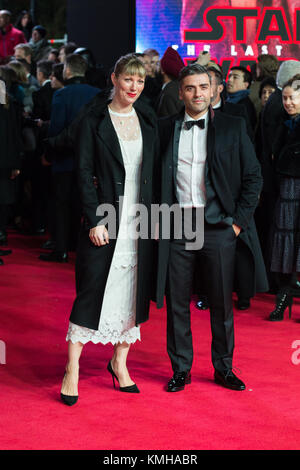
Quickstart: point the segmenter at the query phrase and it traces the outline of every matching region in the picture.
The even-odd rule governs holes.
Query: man
[[[179,85],[177,80],[180,70],[185,66],[180,56],[176,50],[171,47],[168,47],[161,60],[161,72],[163,79],[163,84],[161,93],[158,99],[157,113],[158,117],[170,116],[179,112],[183,107],[183,102],[178,98]]]
[[[40,255],[40,259],[44,261],[57,262],[68,262],[68,249],[70,246],[70,238],[73,234],[73,239],[72,248],[76,247],[76,239],[80,224],[80,215],[79,198],[75,170],[74,155],[72,151],[67,151],[63,153],[55,153],[51,161],[52,165],[53,185],[55,204],[55,236],[56,250],[50,253]],[[56,136],[72,122],[83,106],[89,102],[99,93],[99,89],[86,84],[85,81],[85,75],[87,68],[87,63],[79,54],[71,54],[66,57],[64,68],[64,73],[65,87],[56,91],[53,95],[50,124],[48,136]]]
[[[11,21],[11,13],[7,10],[1,10],[0,13],[0,63],[3,62],[8,61],[10,57],[14,55],[14,49],[17,44],[22,43],[26,43],[26,39],[23,33],[17,29],[12,26]]]
[[[231,103],[235,103],[244,106],[248,115],[249,120],[251,124],[253,132],[254,132],[256,125],[257,120],[255,107],[249,97],[250,91],[250,86],[252,82],[252,74],[244,67],[240,66],[236,66],[231,68],[227,81],[226,85],[227,95],[227,101]]]
[[[16,60],[22,61],[26,61],[30,74],[30,77],[33,77],[36,73],[36,65],[33,63],[32,58],[32,51],[31,47],[27,44],[18,44],[15,48],[15,53],[14,55]]]
[[[42,25],[38,25],[33,28],[32,32],[32,36],[29,42],[29,44],[32,50],[32,58],[35,64],[36,63],[42,60],[47,60],[49,52],[52,48],[46,39],[47,31]]]
[[[174,204],[179,204],[181,210],[192,214],[192,220],[188,228],[199,233],[197,221],[197,209],[204,210],[204,244],[202,249],[186,246],[186,238],[182,237],[168,239],[160,236],[157,288],[157,308],[163,307],[163,298],[166,285],[167,315],[167,348],[174,374],[167,387],[168,392],[181,391],[191,380],[191,370],[193,357],[192,334],[190,324],[190,295],[196,262],[205,271],[206,289],[210,306],[212,335],[212,360],[215,371],[214,379],[217,383],[234,390],[244,390],[246,385],[232,372],[232,363],[234,344],[232,297],[236,242],[238,235],[252,252],[253,238],[257,238],[253,221],[253,216],[262,183],[259,164],[242,119],[219,113],[215,114],[210,107],[212,92],[210,77],[205,68],[196,63],[185,67],[179,74],[180,96],[185,106],[185,112],[171,118],[160,120],[160,129],[162,162],[161,203],[170,207]]]

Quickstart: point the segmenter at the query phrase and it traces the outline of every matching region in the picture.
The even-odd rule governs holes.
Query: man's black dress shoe
[[[228,370],[224,372],[222,372],[215,370],[214,377],[214,379],[216,383],[221,385],[226,388],[239,391],[245,390],[246,387],[244,383],[233,373],[231,369]]]
[[[0,256],[4,256],[8,255],[12,253],[12,250],[11,249],[5,250],[0,249]]]
[[[250,299],[248,298],[238,298],[237,303],[237,308],[240,310],[246,310],[250,308]]]
[[[188,372],[175,372],[173,376],[169,382],[168,381],[167,390],[169,392],[175,392],[180,391],[184,389],[186,384],[190,384],[191,382],[191,374],[188,370]]]
[[[3,260],[1,258],[0,261],[0,266],[4,264]]]
[[[40,260],[50,262],[55,262],[64,263],[68,262],[68,253],[66,252],[58,252],[52,251],[54,252],[43,254],[42,253],[39,257]]]
[[[55,250],[55,242],[52,240],[48,240],[40,247],[43,249],[47,250],[51,250],[51,251]]]
[[[7,236],[5,232],[4,231],[0,231],[0,245],[7,245]]]
[[[198,301],[196,303],[196,307],[201,310],[207,310],[209,307],[208,298],[205,296],[199,296]]]

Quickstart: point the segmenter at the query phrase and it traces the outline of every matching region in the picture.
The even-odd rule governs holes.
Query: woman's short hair
[[[14,70],[17,76],[17,78],[18,82],[22,83],[26,83],[28,82],[27,75],[28,73],[26,68],[25,68],[23,64],[16,60],[12,60],[14,61],[9,62],[8,66],[13,70]]]
[[[143,78],[146,76],[146,70],[142,61],[137,57],[135,53],[131,53],[124,56],[120,57],[116,63],[114,68],[114,72],[117,78],[122,73],[130,75],[138,75]]]

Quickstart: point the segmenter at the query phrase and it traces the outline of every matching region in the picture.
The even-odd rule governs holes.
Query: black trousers
[[[76,176],[75,172],[60,172],[53,174],[54,205],[55,211],[54,217],[55,225],[54,231],[55,233],[56,251],[61,252],[66,252],[70,249],[75,249],[80,228],[81,214],[78,188]]]
[[[232,368],[232,361],[234,346],[234,333],[232,299],[236,243],[236,236],[231,226],[219,226],[205,224],[204,233],[204,244],[201,250],[187,250],[184,239],[170,241],[169,264],[167,278],[166,300],[167,304],[167,351],[171,361],[173,371],[185,372],[191,370],[193,359],[193,347],[190,317],[190,303],[195,265],[205,273],[205,292],[207,292],[210,308],[212,340],[211,350],[213,367],[217,370],[222,371]]]

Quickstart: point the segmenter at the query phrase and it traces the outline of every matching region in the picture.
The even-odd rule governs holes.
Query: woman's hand
[[[232,227],[235,233],[236,237],[238,237],[241,231],[241,228],[235,224],[233,224]]]
[[[16,178],[20,173],[20,170],[18,169],[13,169],[11,172],[10,180],[11,178],[12,180]]]
[[[90,230],[89,235],[90,239],[95,246],[101,246],[105,245],[109,243],[109,237],[108,232],[105,226],[104,225],[100,225],[91,229]]]

